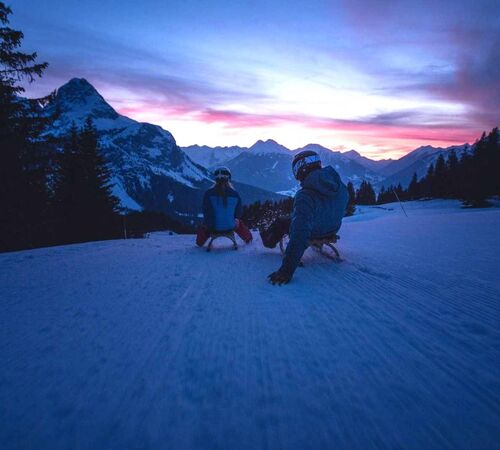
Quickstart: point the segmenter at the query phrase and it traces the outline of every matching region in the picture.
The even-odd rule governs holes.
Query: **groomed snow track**
[[[338,246],[345,261],[337,264],[309,250],[291,285],[273,288],[264,278],[279,266],[279,250],[264,250],[258,241],[232,252],[230,241],[217,240],[211,253],[195,248],[192,236],[153,235],[150,239],[93,243],[0,255],[0,361],[0,449],[34,448],[115,449],[131,448],[160,449],[233,449],[500,448],[500,286],[498,277],[500,209],[461,210],[455,202],[407,203],[408,219],[393,205],[388,209],[362,208],[361,214],[345,220]]]

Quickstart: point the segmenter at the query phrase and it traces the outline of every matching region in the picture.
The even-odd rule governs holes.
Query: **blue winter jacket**
[[[302,188],[297,193],[295,197],[289,234],[290,240],[288,244],[281,269],[292,275],[298,265],[303,254],[307,248],[310,238],[323,236],[338,232],[348,204],[348,192],[338,173],[330,166],[311,172],[301,184]]]
[[[229,187],[226,187],[226,202],[224,202],[224,197],[219,195],[215,186],[205,192],[203,200],[203,206],[204,224],[211,230],[219,232],[234,230],[235,226],[235,218],[240,218],[242,213],[241,199],[238,193],[233,189]]]

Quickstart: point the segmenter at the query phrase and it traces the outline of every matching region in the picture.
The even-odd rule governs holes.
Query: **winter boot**
[[[285,234],[288,234],[291,221],[291,218],[284,216],[286,217],[280,217],[273,222],[268,228],[267,230],[260,230],[260,234],[262,241],[263,245],[268,248],[275,248],[278,243],[282,239]]]

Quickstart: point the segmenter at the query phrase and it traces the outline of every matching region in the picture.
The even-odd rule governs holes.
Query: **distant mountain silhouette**
[[[309,144],[303,147],[291,150],[272,140],[263,141],[259,140],[252,147],[224,147],[192,146],[185,149],[192,159],[208,169],[212,169],[217,165],[227,165],[233,172],[234,178],[243,182],[253,184],[275,192],[294,192],[297,188],[297,183],[291,172],[291,160],[296,153],[305,150],[312,150],[320,154],[324,165],[331,165],[338,171],[344,182],[351,181],[357,188],[363,180],[368,181],[377,188],[381,186],[400,183],[404,186],[408,185],[415,172],[419,178],[424,175],[431,163],[435,163],[441,153],[446,157],[453,148],[459,157],[463,152],[472,149],[469,144],[440,148],[430,146],[420,147],[397,160],[373,160],[363,156],[355,150],[343,152],[332,150],[318,144]]]

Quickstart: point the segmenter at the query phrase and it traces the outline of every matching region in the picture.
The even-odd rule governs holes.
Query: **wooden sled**
[[[336,242],[340,239],[340,236],[333,234],[333,235],[309,239],[309,246],[317,251],[324,256],[333,260],[337,261],[341,261],[340,253],[335,246]],[[285,243],[286,238],[289,236],[285,234],[279,243],[280,250],[283,256],[284,256],[286,248]],[[332,252],[328,252],[324,250],[324,246],[330,248]],[[303,262],[301,260],[299,266],[303,266]]]
[[[212,248],[213,244],[214,241],[219,238],[223,237],[228,239],[232,241],[233,246],[233,250],[237,250],[239,248],[238,247],[235,236],[234,231],[230,231],[226,232],[211,232],[210,237],[207,248],[207,252],[210,252]]]

